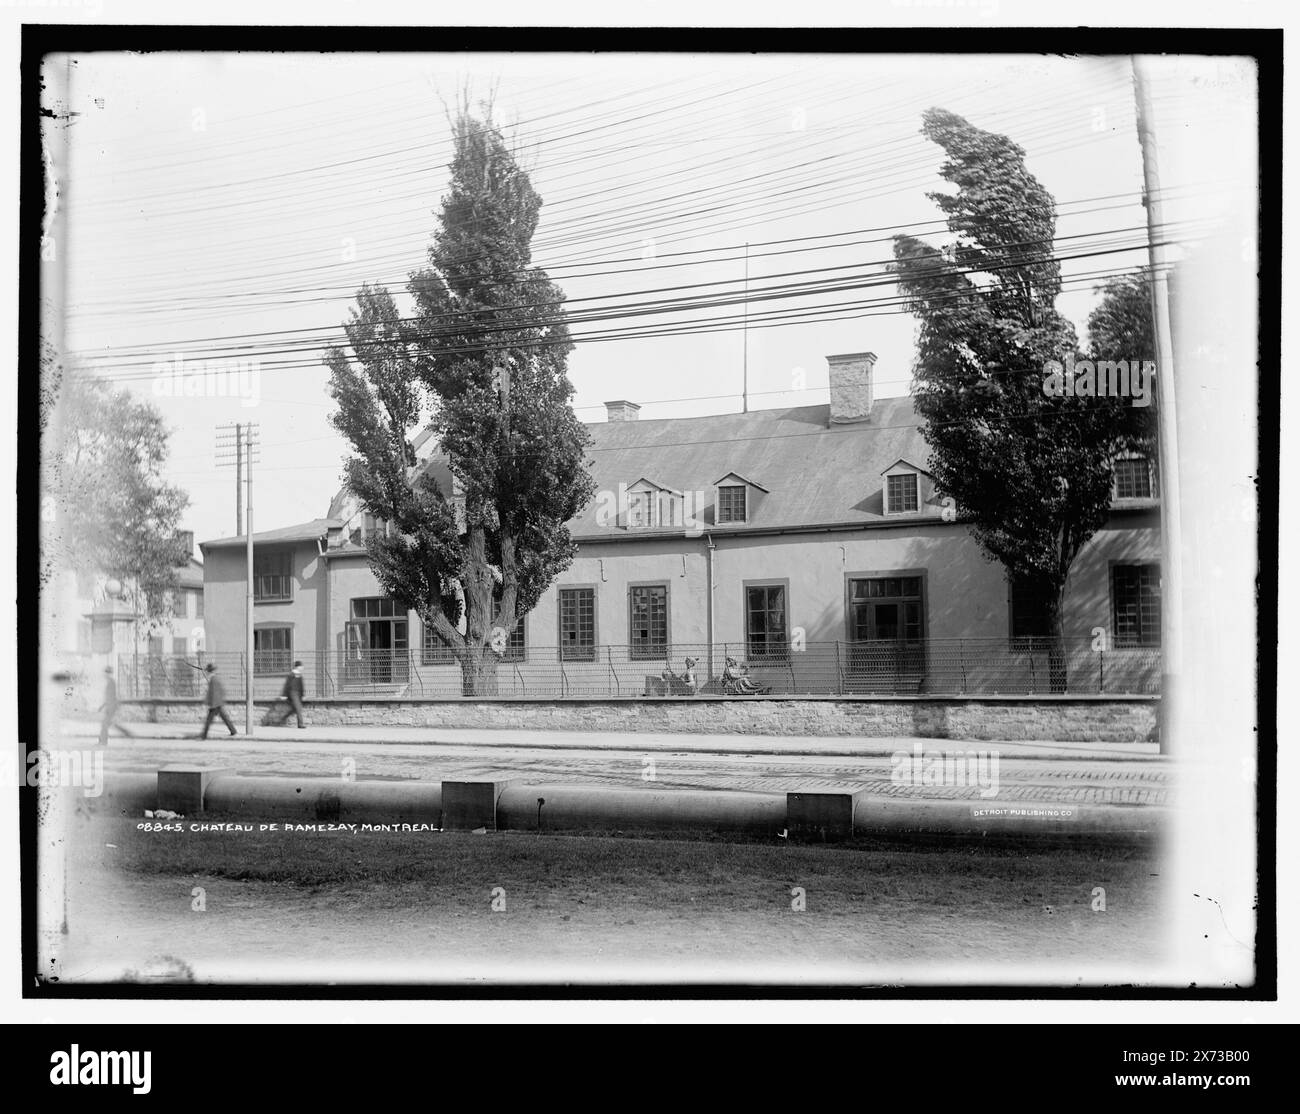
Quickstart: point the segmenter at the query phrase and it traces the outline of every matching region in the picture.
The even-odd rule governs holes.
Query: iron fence
[[[429,661],[421,650],[360,650],[301,653],[306,698],[466,698],[662,697],[694,695],[910,695],[1153,694],[1159,692],[1160,654],[1158,647],[1138,646],[1095,650],[1091,640],[996,639],[985,638],[757,645],[741,643],[671,644],[649,657],[644,646],[589,645],[577,656],[571,647],[529,647],[511,650],[474,683],[468,685],[457,662],[439,657]],[[117,669],[121,698],[198,698],[206,693],[206,665],[216,664],[231,703],[244,700],[244,654],[233,652],[178,656],[120,656]],[[263,659],[255,656],[254,699],[269,700],[279,697],[289,662]],[[728,658],[738,667],[728,674]]]

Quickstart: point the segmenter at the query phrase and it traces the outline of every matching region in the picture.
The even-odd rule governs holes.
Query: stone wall
[[[784,736],[948,738],[958,740],[1044,740],[1090,742],[1155,741],[1158,699],[1153,697],[1032,697],[982,698],[868,697],[799,697],[521,700],[320,700],[307,703],[307,721],[312,727],[384,726],[479,729],[526,729],[556,731],[602,731]],[[206,712],[199,701],[124,701],[119,718],[124,722],[201,723]],[[227,708],[238,721],[242,709],[232,704]],[[259,717],[268,703],[258,702]]]

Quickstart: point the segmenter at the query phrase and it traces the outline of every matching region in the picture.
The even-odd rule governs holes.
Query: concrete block
[[[204,799],[208,785],[214,778],[233,774],[233,769],[180,764],[171,764],[159,770],[157,776],[157,808],[174,811],[188,816],[200,813],[204,810]]]
[[[784,827],[785,803],[780,794],[706,790],[614,789],[598,786],[527,785],[515,783],[503,791],[498,802],[499,828],[516,830],[649,829],[664,831],[748,831],[772,836]]]
[[[503,789],[510,784],[509,780],[464,782],[442,781],[442,827],[447,830],[497,829],[497,803]]]
[[[853,833],[854,793],[841,793],[789,792],[787,796],[787,827],[792,838],[834,840],[849,838]]]
[[[205,794],[206,805],[211,810],[244,817],[297,822],[355,822],[424,823],[441,827],[441,789],[437,782],[407,781],[346,781],[340,778],[239,777],[229,776],[214,781]]]

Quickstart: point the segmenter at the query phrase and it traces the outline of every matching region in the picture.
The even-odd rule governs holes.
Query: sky
[[[828,354],[874,351],[877,397],[908,393],[916,328],[883,273],[898,231],[941,244],[948,236],[928,191],[944,189],[941,150],[919,134],[924,109],[941,106],[1024,147],[1028,166],[1056,199],[1064,291],[1058,303],[1083,338],[1102,278],[1146,264],[1146,219],[1129,58],[839,55],[395,55],[95,53],[49,63],[64,68],[76,121],[68,130],[68,172],[60,183],[67,224],[65,348],[71,360],[156,405],[172,432],[169,477],[192,497],[184,524],[202,541],[236,534],[234,471],[216,467],[217,426],[253,420],[261,427],[253,503],[259,532],[325,515],[349,447],[332,428],[321,350],[340,339],[357,286],[383,282],[407,313],[406,275],[423,265],[446,184],[451,115],[460,98],[488,100],[544,202],[533,255],[565,292],[578,344],[568,362],[579,418],[602,421],[606,399],[640,402],[642,419],[739,411],[746,376],[751,410],[825,403]],[[1177,58],[1155,68],[1153,95],[1169,239],[1190,245],[1224,214],[1254,207],[1239,181],[1253,179],[1254,75],[1245,61]],[[696,309],[669,300],[707,295],[723,305]]]

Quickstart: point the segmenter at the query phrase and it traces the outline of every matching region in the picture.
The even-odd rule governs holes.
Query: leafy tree
[[[1083,545],[1108,520],[1111,498],[1111,462],[1131,423],[1127,399],[1050,393],[1045,387],[1049,362],[1081,359],[1073,326],[1055,308],[1061,269],[1054,255],[1055,202],[1025,165],[1025,151],[1006,137],[981,130],[955,114],[936,108],[924,112],[922,133],[946,152],[940,173],[956,190],[928,194],[946,215],[952,243],[938,248],[906,235],[895,237],[893,270],[919,326],[914,395],[938,488],[955,500],[979,546],[1015,580],[1045,600],[1053,688],[1065,687],[1061,602],[1070,567]]]
[[[1102,298],[1088,318],[1089,356],[1093,362],[1118,359],[1155,363],[1155,344],[1150,285],[1146,274],[1140,272],[1115,277],[1094,289]],[[1124,408],[1118,416],[1120,423],[1116,439],[1119,446],[1155,458],[1156,435],[1154,406]]]
[[[165,619],[170,612],[166,592],[175,585],[175,570],[190,557],[178,535],[181,516],[189,503],[188,493],[164,480],[169,434],[160,414],[150,405],[92,375],[65,369],[51,348],[42,353],[43,496],[52,513],[42,539],[46,571],[65,570],[88,576],[103,574],[123,580],[143,619]]]
[[[565,525],[589,500],[595,487],[586,471],[587,433],[573,412],[565,362],[572,346],[562,310],[563,293],[530,258],[541,201],[490,117],[480,120],[463,111],[454,122],[451,179],[425,269],[412,273],[408,287],[417,312],[404,320],[386,288],[362,286],[346,330],[354,360],[336,346],[324,355],[338,409],[331,419],[357,453],[344,464],[347,487],[368,510],[390,523],[391,533],[368,543],[371,566],[385,591],[416,613],[460,664],[465,695],[490,694],[508,633],[577,551]],[[425,406],[443,457],[460,486],[456,495],[440,486],[427,464],[418,464],[411,440]]]

